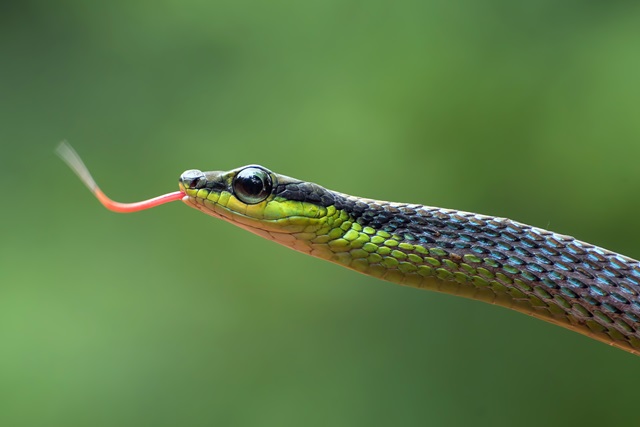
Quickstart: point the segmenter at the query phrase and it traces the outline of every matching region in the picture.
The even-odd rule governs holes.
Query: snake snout
[[[205,186],[207,181],[205,175],[202,171],[193,169],[185,171],[180,177],[179,182],[186,189],[197,189],[201,188]]]

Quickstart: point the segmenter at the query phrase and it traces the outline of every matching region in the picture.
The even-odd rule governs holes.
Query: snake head
[[[187,170],[181,176],[179,182],[180,188],[186,195],[183,200],[186,204],[212,216],[219,218],[259,235],[302,251],[301,243],[315,238],[327,215],[327,207],[333,203],[332,192],[317,185],[277,174],[259,165],[249,165],[228,171],[213,171]]]

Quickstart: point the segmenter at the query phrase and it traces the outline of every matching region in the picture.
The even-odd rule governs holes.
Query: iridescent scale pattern
[[[344,200],[340,211],[349,215],[339,226],[347,230],[344,235],[326,242],[334,252],[333,261],[368,274],[398,283],[445,292],[502,305],[547,320],[633,352],[640,351],[640,264],[635,260],[573,238],[505,219],[471,213],[417,205],[390,203],[340,195]],[[348,207],[363,204],[366,208],[355,213]]]

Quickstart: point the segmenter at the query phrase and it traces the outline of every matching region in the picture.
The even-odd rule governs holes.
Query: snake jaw
[[[300,238],[304,235],[303,228],[308,228],[308,224],[304,227],[301,226],[283,225],[282,221],[304,221],[305,219],[301,217],[292,217],[274,220],[269,220],[254,218],[233,210],[228,207],[221,204],[212,202],[209,200],[187,195],[181,200],[188,205],[210,216],[223,220],[261,237],[278,243],[300,252],[311,255],[314,249],[309,239]],[[306,233],[310,237],[315,237],[316,233]]]

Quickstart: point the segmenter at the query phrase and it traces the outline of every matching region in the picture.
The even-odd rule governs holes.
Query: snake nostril
[[[197,187],[200,181],[200,179],[199,177],[195,177],[189,184],[189,188],[191,188],[192,189]]]

